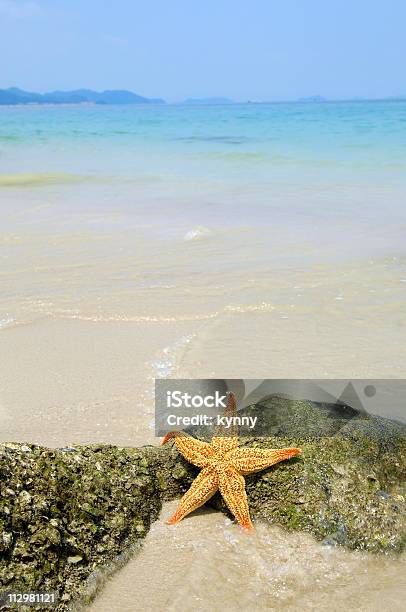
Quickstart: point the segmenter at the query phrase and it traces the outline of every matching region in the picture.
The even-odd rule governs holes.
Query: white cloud
[[[0,15],[2,15],[13,18],[26,18],[38,15],[41,11],[39,4],[33,0],[0,0]]]

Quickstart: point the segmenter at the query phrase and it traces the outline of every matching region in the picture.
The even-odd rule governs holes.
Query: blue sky
[[[17,86],[38,91],[87,87],[95,89],[126,88],[150,97],[163,97],[170,101],[191,97],[226,96],[239,100],[282,100],[318,94],[333,98],[406,95],[406,73],[404,69],[406,54],[406,0],[206,0],[202,2],[188,0],[0,0],[0,87]]]

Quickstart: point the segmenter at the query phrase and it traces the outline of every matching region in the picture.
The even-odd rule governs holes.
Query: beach
[[[406,375],[405,318],[406,262],[405,235],[406,145],[401,127],[406,118],[406,102],[372,102],[242,105],[189,108],[184,106],[0,108],[0,441],[30,442],[56,447],[72,444],[103,443],[130,446],[160,443],[154,434],[154,378],[402,378]],[[286,534],[277,528],[260,525],[253,541],[220,514],[202,510],[175,528],[155,523],[140,554],[112,578],[93,605],[93,610],[112,610],[120,598],[119,610],[144,610],[163,607],[206,610],[213,592],[207,585],[223,581],[226,586],[217,603],[233,611],[257,598],[257,609],[340,609],[361,610],[398,609],[405,596],[404,558],[375,557],[322,546],[304,534]]]

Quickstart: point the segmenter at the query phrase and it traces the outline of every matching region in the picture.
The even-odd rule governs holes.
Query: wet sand
[[[372,612],[384,609],[393,612],[399,610],[406,596],[406,556],[396,560],[324,546],[314,541],[310,535],[289,533],[279,528],[257,524],[255,534],[249,535],[219,513],[206,509],[199,510],[176,526],[165,525],[164,521],[172,514],[177,502],[165,504],[160,520],[153,525],[141,552],[116,574],[107,580],[101,595],[90,607],[91,612],[107,612],[114,610],[133,612],[152,610],[177,610],[211,612],[246,610],[281,610],[285,611],[312,610],[346,610]]]
[[[177,340],[181,325],[176,329],[164,324],[154,323],[149,327],[147,339],[143,324],[119,322],[96,322],[42,319],[29,324],[18,325],[1,330],[0,347],[0,376],[1,398],[0,409],[1,441],[22,440],[53,447],[102,442],[125,446],[135,446],[154,442],[153,417],[153,390],[154,362],[161,354],[163,341],[170,345]],[[167,368],[171,368],[171,356],[168,352],[167,357]]]

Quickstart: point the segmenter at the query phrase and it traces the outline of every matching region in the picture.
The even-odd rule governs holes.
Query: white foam
[[[183,336],[176,341],[171,345],[164,348],[160,356],[155,360],[151,364],[154,374],[153,378],[168,378],[173,374],[177,364],[177,359],[179,352],[193,339],[193,334]]]
[[[211,230],[203,226],[199,226],[197,227],[192,229],[187,232],[184,236],[184,240],[186,241],[199,240],[206,237],[211,234]]]
[[[2,319],[0,319],[0,329],[8,326],[14,323],[15,321],[16,320],[12,317],[6,317]]]

